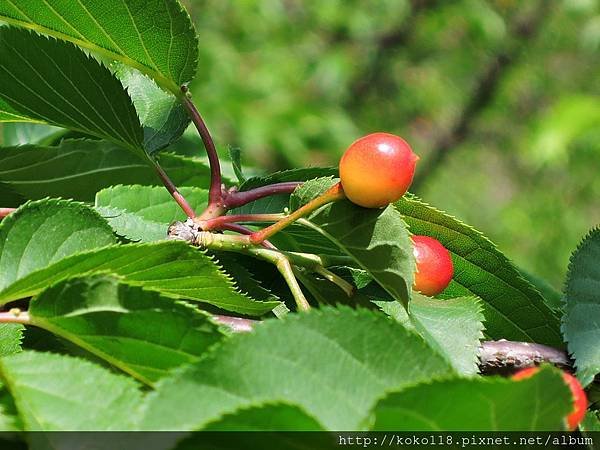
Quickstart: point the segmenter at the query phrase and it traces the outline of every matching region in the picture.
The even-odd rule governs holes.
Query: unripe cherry
[[[413,180],[416,164],[419,158],[412,150],[408,143],[401,138],[391,134],[378,132],[363,137],[357,140],[350,145],[340,160],[339,169],[341,183],[347,198],[355,204],[369,208],[380,208],[398,200],[405,194]]]
[[[450,253],[438,240],[427,236],[415,235],[412,236],[413,246],[413,251],[416,261],[416,265],[415,278],[413,288],[417,291],[425,295],[432,296],[441,293],[449,284],[453,276],[453,265]]]
[[[574,431],[585,416],[588,405],[587,397],[581,385],[577,379],[567,372],[562,372],[563,379],[570,389],[573,397],[573,410],[566,418],[568,429]],[[528,378],[532,376],[541,369],[538,367],[529,367],[518,372],[511,378],[514,380],[520,380]]]

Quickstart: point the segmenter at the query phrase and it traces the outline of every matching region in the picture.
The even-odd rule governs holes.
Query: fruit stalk
[[[309,214],[324,205],[345,198],[344,191],[340,183],[337,183],[324,193],[318,197],[315,198],[284,218],[272,225],[250,235],[249,239],[252,244],[259,244],[273,235],[287,227],[297,220]]]

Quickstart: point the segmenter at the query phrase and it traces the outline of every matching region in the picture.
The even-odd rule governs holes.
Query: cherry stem
[[[163,184],[177,203],[189,218],[193,218],[197,215],[194,210],[181,193],[180,193],[175,185],[162,168],[156,160],[152,160],[156,171]]]
[[[4,218],[15,211],[17,209],[15,208],[0,208],[0,219]]]
[[[283,182],[260,187],[246,191],[228,191],[223,194],[223,205],[228,209],[242,206],[259,199],[273,195],[284,194],[291,194],[303,182]]]
[[[324,193],[318,197],[315,198],[284,218],[270,226],[256,232],[249,236],[250,243],[258,244],[268,238],[287,227],[297,220],[309,214],[324,205],[345,198],[345,195],[341,183],[338,182]]]
[[[212,217],[220,215],[220,211],[222,206],[222,181],[220,164],[218,154],[214,142],[206,125],[199,112],[187,94],[188,90],[187,86],[181,86],[181,90],[183,94],[183,103],[200,136],[206,150],[209,162],[211,174],[211,179],[209,191],[209,200],[207,209],[201,215],[201,217]]]
[[[205,231],[221,229],[224,224],[228,224],[240,222],[276,222],[285,217],[283,214],[240,214],[238,215],[227,215],[205,220],[195,220],[196,223]]]

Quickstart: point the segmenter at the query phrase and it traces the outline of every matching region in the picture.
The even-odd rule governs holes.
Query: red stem
[[[183,196],[177,189],[177,188],[159,164],[154,160],[154,166],[157,173],[166,188],[174,199],[189,218],[194,218],[196,215],[195,211]]]
[[[1,219],[7,216],[16,210],[15,208],[0,208],[0,219]]]
[[[207,153],[211,172],[211,181],[209,191],[209,205],[207,209],[216,208],[222,207],[221,171],[219,159],[217,151],[214,142],[206,125],[200,114],[195,106],[188,96],[184,94],[183,102],[202,140]],[[181,91],[187,95],[188,90],[187,86],[182,86]]]
[[[277,183],[260,187],[246,191],[239,192],[237,191],[231,191],[224,194],[223,204],[227,209],[238,207],[259,199],[273,195],[282,194],[291,194],[303,182],[285,182],[281,183]]]

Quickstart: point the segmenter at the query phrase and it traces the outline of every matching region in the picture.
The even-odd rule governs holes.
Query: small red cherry
[[[585,416],[588,405],[587,397],[581,385],[577,379],[567,372],[562,372],[563,379],[570,389],[573,396],[573,410],[566,418],[569,431],[574,431]],[[531,367],[519,371],[511,378],[514,380],[520,380],[528,378],[532,376],[541,369],[538,367]]]
[[[451,280],[453,275],[453,265],[450,253],[439,241],[433,238],[426,236],[416,235],[412,236],[413,246],[413,251],[416,261],[416,267],[415,278],[413,288],[417,291],[425,295],[432,296],[439,294],[447,287]]]

